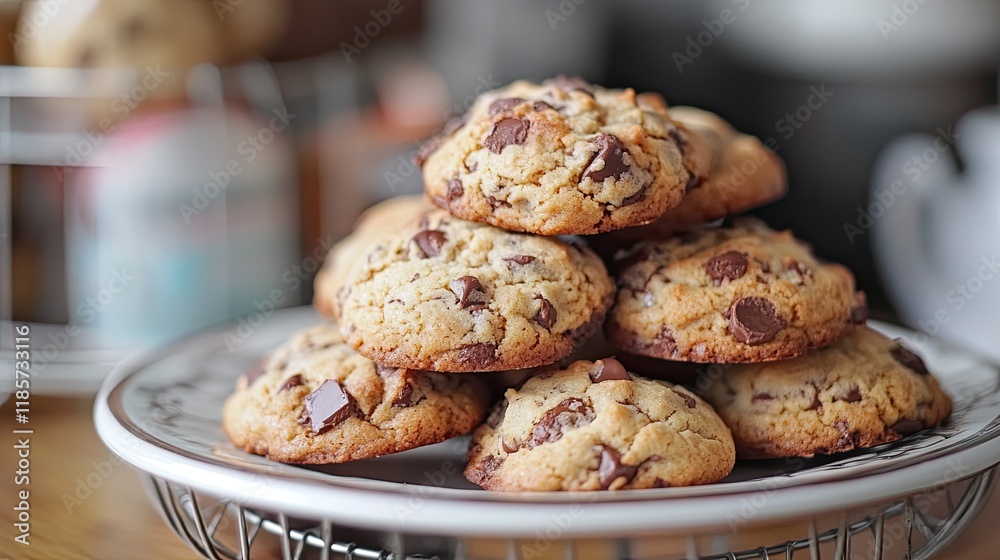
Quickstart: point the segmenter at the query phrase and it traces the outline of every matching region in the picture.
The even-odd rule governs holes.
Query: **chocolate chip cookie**
[[[329,318],[336,320],[339,315],[336,296],[344,286],[350,267],[364,257],[364,252],[374,241],[380,235],[391,232],[401,224],[411,220],[434,208],[420,195],[394,197],[372,206],[358,218],[351,233],[332,248],[314,282],[314,305],[320,313]]]
[[[856,292],[852,274],[843,266],[818,262],[807,246],[787,232],[774,232],[757,220],[741,219],[731,227],[708,227],[667,240],[644,242],[619,255],[617,280],[619,291],[604,331],[611,342],[627,352],[673,360],[720,363],[769,361],[790,358],[834,342],[867,317],[863,293]]]
[[[791,360],[772,363],[735,365],[707,386],[704,397],[713,404],[732,431],[740,458],[808,457],[870,447],[894,441],[939,423],[950,415],[952,404],[919,356],[902,344],[867,328],[860,328],[835,344]]]
[[[595,240],[600,252],[612,255],[613,249],[643,239],[665,238],[676,233],[689,230],[724,217],[737,214],[779,198],[786,192],[786,178],[784,165],[779,157],[767,148],[755,137],[737,132],[730,124],[713,113],[690,107],[675,107],[670,109],[670,116],[705,143],[711,155],[711,168],[706,178],[690,190],[678,205],[648,225],[603,234]]]
[[[484,424],[474,432],[465,477],[485,489],[501,491],[615,490],[708,484],[724,478],[734,467],[735,447],[727,427],[709,405],[682,387],[629,374],[617,360],[608,358],[594,362],[580,360],[561,370],[554,369],[531,378],[519,389],[508,389],[504,400],[497,404]]]
[[[248,374],[240,377],[234,394],[227,399],[223,413],[223,427],[234,444],[245,450],[280,462],[317,464],[336,463],[380,456],[438,442],[472,431],[483,419],[489,406],[486,387],[472,376],[458,376],[380,366],[353,351],[342,339],[336,325],[324,324],[299,333]]]
[[[575,344],[598,329],[613,298],[614,287],[601,260],[579,242],[509,232],[492,226],[455,219],[443,210],[434,210],[376,240],[351,268],[345,289],[339,291],[337,304],[344,339],[360,353],[380,363],[400,367],[451,372],[490,371],[533,367],[552,363],[571,353]]]
[[[539,85],[523,81],[481,95],[462,119],[452,123],[441,137],[430,140],[419,152],[416,163],[422,164],[426,192],[432,201],[459,217],[512,230],[548,235],[596,233],[645,224],[680,203],[687,189],[701,181],[708,173],[710,154],[700,139],[672,120],[662,97],[654,94],[636,94],[632,89],[608,89],[562,75]]]

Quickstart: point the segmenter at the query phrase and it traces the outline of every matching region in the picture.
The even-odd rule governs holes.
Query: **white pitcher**
[[[886,148],[876,164],[869,207],[858,211],[857,224],[845,224],[845,231],[854,243],[868,229],[873,230],[873,245],[878,269],[903,320],[930,336],[940,336],[1000,363],[1000,110],[991,107],[967,114],[952,130],[941,128],[936,136],[913,135],[900,138]],[[966,169],[960,174],[950,151],[957,150]]]

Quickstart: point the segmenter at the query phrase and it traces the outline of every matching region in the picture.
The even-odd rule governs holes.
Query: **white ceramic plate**
[[[533,536],[538,529],[571,517],[564,536],[592,536],[649,530],[665,532],[726,527],[739,520],[762,522],[856,506],[888,499],[969,476],[1000,462],[1000,379],[995,368],[936,343],[919,345],[926,362],[956,403],[953,417],[944,425],[892,444],[830,458],[743,462],[721,483],[698,487],[610,492],[501,494],[478,490],[461,477],[466,440],[461,438],[399,454],[342,465],[309,468],[276,463],[238,450],[226,438],[220,426],[221,406],[239,374],[298,329],[320,321],[312,310],[303,308],[276,313],[257,328],[238,332],[236,326],[206,331],[181,342],[120,364],[103,386],[94,411],[98,432],[108,447],[138,469],[210,494],[231,498],[252,507],[357,527],[406,532],[463,535]],[[878,330],[906,338],[911,332],[876,323]],[[242,334],[238,347],[226,347]]]

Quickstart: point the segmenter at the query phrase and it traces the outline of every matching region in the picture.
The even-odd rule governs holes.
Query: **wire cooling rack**
[[[216,560],[251,560],[255,558],[280,558],[284,560],[327,559],[407,560],[411,559],[530,560],[536,558],[582,558],[719,560],[782,559],[807,558],[812,560],[861,558],[918,560],[930,558],[953,540],[977,515],[994,487],[998,467],[993,467],[970,477],[924,490],[902,498],[765,529],[751,527],[732,532],[693,534],[671,540],[667,551],[657,535],[632,535],[606,539],[555,539],[545,542],[511,539],[469,539],[440,536],[420,536],[395,533],[364,533],[364,539],[357,540],[358,530],[316,520],[294,519],[283,513],[263,513],[151,476],[146,478],[152,498],[175,533],[205,558]],[[791,535],[783,541],[767,541],[769,534]],[[733,550],[718,551],[721,543],[743,545]]]

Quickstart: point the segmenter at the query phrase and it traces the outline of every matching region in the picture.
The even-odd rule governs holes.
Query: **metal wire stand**
[[[215,560],[252,560],[254,553],[291,560],[315,558],[399,560],[423,558],[532,560],[536,558],[582,558],[724,560],[823,558],[842,560],[858,558],[919,560],[929,558],[949,544],[977,515],[994,487],[998,466],[968,477],[891,501],[793,522],[782,528],[739,527],[733,531],[711,531],[687,535],[623,535],[614,539],[555,539],[542,542],[530,539],[471,539],[370,532],[334,525],[326,521],[292,519],[280,512],[269,513],[253,511],[231,501],[200,494],[160,478],[146,478],[153,500],[173,530],[202,556]],[[785,541],[762,542],[769,535],[793,535]]]

